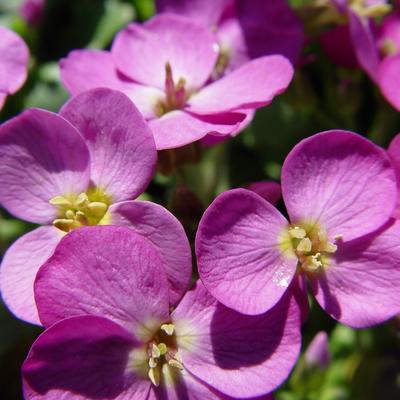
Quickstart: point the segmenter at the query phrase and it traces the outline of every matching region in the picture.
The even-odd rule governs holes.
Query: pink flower
[[[45,0],[24,0],[20,7],[19,12],[21,16],[29,25],[34,26],[39,25],[42,19],[45,7]]]
[[[141,194],[151,180],[156,162],[156,151],[151,132],[139,112],[124,94],[107,89],[96,89],[72,98],[61,110],[60,115],[38,109],[30,109],[0,126],[0,204],[16,217],[38,224],[43,225],[18,239],[5,253],[0,271],[0,282],[3,299],[14,314],[20,318],[33,323],[39,323],[33,292],[33,283],[38,269],[53,252],[57,244],[66,233],[85,225],[109,224],[126,225],[148,238],[160,252],[169,279],[171,304],[176,303],[182,296],[191,275],[191,254],[189,244],[182,227],[175,217],[162,207],[151,202],[132,200]]]
[[[235,398],[242,399],[265,395],[285,380],[298,356],[301,340],[300,333],[299,312],[296,302],[288,296],[269,313],[257,316],[246,316],[225,307],[217,302],[199,282],[187,293],[172,313],[169,308],[167,279],[157,251],[142,237],[125,227],[107,227],[80,228],[66,236],[57,247],[54,254],[40,270],[34,285],[40,319],[47,329],[35,342],[23,366],[24,392],[26,400],[45,398],[49,400],[63,398],[90,399],[204,399]]]
[[[328,345],[328,336],[326,332],[320,330],[314,337],[305,352],[305,359],[306,363],[310,366],[316,366],[322,369],[326,368],[330,364],[331,358]]]
[[[116,36],[111,51],[81,50],[72,52],[60,64],[62,81],[72,95],[97,86],[109,87],[123,91],[137,106],[149,123],[158,150],[179,147],[201,139],[208,134],[223,136],[232,134],[254,110],[270,103],[274,97],[284,91],[292,79],[293,69],[289,61],[280,55],[265,56],[251,61],[215,82],[210,82],[218,56],[219,48],[215,35],[207,28],[185,17],[167,14],[161,14],[141,25],[134,22]]]
[[[1,110],[8,95],[13,94],[19,90],[26,80],[27,74],[29,55],[29,51],[24,41],[14,32],[0,25],[0,110]]]
[[[169,12],[187,16],[203,24],[216,33],[219,46],[219,58],[216,66],[217,74],[231,71],[239,67],[252,59],[267,55],[280,54],[286,57],[295,64],[303,47],[304,35],[302,23],[285,0],[254,0],[250,1],[242,0],[157,0],[157,7],[160,12]]]
[[[400,224],[391,219],[395,207],[397,194],[395,174],[385,151],[362,137],[347,131],[328,131],[303,140],[290,153],[284,162],[281,181],[282,194],[290,220],[289,221],[270,204],[251,192],[243,189],[231,190],[220,195],[206,211],[200,223],[196,239],[196,250],[200,277],[206,287],[221,303],[240,312],[253,315],[265,312],[276,304],[288,288],[294,278],[308,278],[313,292],[320,305],[334,318],[353,327],[365,327],[385,321],[400,311],[400,238]]]

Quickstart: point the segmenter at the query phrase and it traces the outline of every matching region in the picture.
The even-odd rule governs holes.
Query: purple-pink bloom
[[[305,359],[306,363],[310,366],[316,366],[323,369],[327,367],[331,361],[331,357],[328,344],[328,336],[326,332],[320,330],[315,336],[312,340],[305,352]]]
[[[200,282],[186,294],[174,310],[170,312],[168,284],[159,254],[143,237],[124,227],[108,226],[104,227],[81,228],[64,237],[49,260],[40,269],[35,284],[35,295],[41,321],[47,329],[35,342],[23,366],[24,392],[26,400],[43,398],[50,399],[70,398],[83,399],[188,399],[251,398],[265,395],[285,380],[298,356],[301,341],[298,305],[291,296],[287,296],[267,314],[256,316],[246,316],[225,307],[214,299]]]
[[[159,250],[169,279],[171,304],[176,303],[182,296],[191,275],[191,253],[189,244],[183,229],[175,217],[164,208],[152,202],[133,200],[144,191],[152,177],[156,161],[156,150],[151,132],[138,110],[124,94],[108,89],[95,89],[72,98],[62,109],[59,115],[39,109],[30,109],[0,126],[0,204],[12,214],[17,217],[43,226],[36,229],[19,238],[8,250],[4,256],[0,272],[0,281],[2,297],[10,309],[17,317],[33,323],[39,323],[33,292],[33,283],[38,269],[52,253],[63,236],[74,229],[87,225],[108,224],[126,225],[143,235]]]
[[[400,220],[400,134],[397,134],[390,144],[388,150],[388,154],[392,162],[392,164],[396,174],[398,191],[397,205],[393,217]]]
[[[38,25],[42,19],[45,7],[45,0],[24,0],[20,7],[19,12],[21,16],[29,25],[34,26]]]
[[[270,103],[275,96],[283,92],[289,84],[293,75],[293,68],[285,56],[273,55],[258,58],[251,61],[214,82],[210,81],[218,58],[219,48],[216,37],[208,28],[186,17],[169,14],[161,14],[142,24],[133,23],[117,35],[113,43],[111,52],[94,50],[80,50],[71,52],[66,59],[61,60],[61,78],[66,87],[73,95],[88,89],[101,86],[120,90],[129,96],[149,122],[158,150],[179,147],[201,139],[208,134],[224,136],[236,132],[248,115],[256,109]]]
[[[14,32],[0,25],[0,110],[1,110],[8,95],[13,94],[19,90],[26,80],[28,67],[29,55],[29,51],[27,46],[20,36]]]
[[[256,193],[273,205],[277,204],[281,198],[281,189],[280,184],[273,181],[257,181],[259,182],[254,182],[248,185],[247,189],[252,191]]]
[[[196,239],[196,250],[200,277],[208,290],[222,303],[240,312],[253,315],[264,312],[275,305],[286,291],[295,277],[307,277],[317,301],[334,318],[345,324],[355,327],[365,327],[387,320],[400,311],[400,269],[400,224],[391,218],[396,204],[397,191],[395,173],[385,151],[359,135],[344,131],[328,131],[313,136],[302,141],[290,152],[283,165],[281,183],[283,199],[289,216],[289,221],[270,204],[246,189],[231,190],[220,195],[206,211],[200,223]]]
[[[255,58],[267,55],[280,54],[286,57],[295,64],[301,52],[304,40],[304,35],[302,23],[285,0],[254,0],[250,2],[246,0],[157,0],[156,4],[159,12],[169,12],[187,16],[203,24],[216,33],[219,46],[219,56],[215,73],[222,74],[232,70]]]

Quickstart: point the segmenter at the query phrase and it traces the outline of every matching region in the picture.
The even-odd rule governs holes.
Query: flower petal
[[[381,323],[394,316],[400,312],[400,272],[399,268],[400,262],[400,223],[393,220],[386,226],[374,233],[351,242],[340,245],[334,258],[322,277],[312,279],[313,292],[321,306],[334,318],[343,323],[355,328],[364,328]]]
[[[160,118],[149,121],[149,125],[153,132],[157,150],[169,149],[183,146],[187,144],[192,143],[204,137],[208,134],[213,134],[228,135],[235,131],[241,122],[240,118],[244,118],[244,114],[234,113],[221,114],[221,116],[199,116],[178,110],[167,113]],[[234,118],[230,118],[233,114]]]
[[[392,162],[396,175],[397,181],[398,193],[396,209],[394,213],[393,217],[400,219],[400,134],[397,134],[390,144],[388,150],[388,154]]]
[[[113,58],[119,70],[127,76],[142,84],[161,89],[165,88],[166,68],[167,62],[171,66],[175,84],[182,77],[185,81],[185,88],[191,90],[200,88],[209,78],[217,59],[218,49],[215,36],[206,28],[187,18],[171,14],[162,14],[154,17],[143,25],[131,24],[116,37],[112,47]]]
[[[152,133],[138,110],[127,97],[118,91],[98,87],[72,98],[62,109],[60,114],[78,129],[86,141],[90,153],[91,165],[91,180],[95,185],[104,189],[107,194],[111,195],[114,202],[135,198],[145,190],[152,177],[155,167],[157,155]]]
[[[164,12],[177,14],[186,16],[190,18],[198,21],[210,28],[217,25],[224,11],[232,2],[232,0],[215,0],[211,1],[197,0],[186,1],[178,0],[156,0],[156,4],[158,12]]]
[[[385,223],[393,213],[397,194],[395,175],[385,151],[359,135],[346,131],[333,130],[321,133],[301,141],[288,155],[283,166],[281,182],[283,196],[291,221],[295,223],[302,221],[318,222],[327,230],[330,237],[340,235],[344,242],[366,234],[377,229]]]
[[[396,55],[390,56],[383,59],[379,66],[378,73],[378,82],[382,93],[386,99],[396,110],[400,111],[400,54]]]
[[[125,94],[134,102],[145,118],[155,118],[155,110],[159,101],[164,98],[164,92],[158,89],[148,87],[137,84],[121,75],[117,70],[110,52],[97,50],[76,50],[69,53],[68,56],[60,61],[60,66],[61,80],[70,93],[74,95],[92,89],[99,87],[105,87],[121,91]]]
[[[201,380],[223,393],[234,398],[244,398],[260,396],[269,393],[286,379],[298,357],[301,345],[300,322],[300,314],[296,301],[290,296],[286,296],[272,309],[267,313],[255,316],[243,315],[220,304],[210,295],[202,284],[198,283],[194,290],[188,292],[172,315],[172,319],[175,325],[179,352],[185,369]]]
[[[237,0],[237,10],[238,20],[244,35],[248,54],[252,58],[275,54],[280,54],[288,58],[293,64],[297,61],[303,46],[304,38],[303,25],[293,10],[285,0],[253,0],[250,2],[246,0]]]
[[[258,182],[254,182],[247,186],[247,189],[252,191],[256,193],[273,205],[277,204],[281,198],[281,189],[280,185],[276,182],[272,181],[260,181]]]
[[[378,48],[376,44],[376,39],[373,33],[371,25],[373,23],[367,18],[361,17],[352,11],[349,11],[349,15],[350,33],[358,62],[373,81],[377,81],[377,75],[379,63],[379,57]]]
[[[158,204],[146,201],[139,201],[137,200],[118,203],[110,207],[110,224],[128,226],[151,241],[158,251],[168,278],[170,288],[169,293],[170,304],[175,305],[181,298],[187,289],[190,281],[192,270],[192,261],[190,245],[182,226],[178,220],[166,209]]]
[[[283,92],[289,85],[293,76],[293,68],[289,61],[284,57],[279,55],[272,55],[259,58],[249,62],[222,78],[206,86],[190,98],[188,103],[190,111],[197,114],[215,114],[223,112],[232,111],[242,108],[257,108],[267,105],[272,102],[273,98]]]
[[[235,189],[221,194],[205,212],[199,226],[196,238],[196,252],[200,277],[207,289],[223,304],[235,310],[245,314],[261,314],[275,305],[286,291],[296,271],[297,258],[284,256],[278,244],[282,231],[288,224],[285,218],[270,204],[253,192],[243,189]]]
[[[14,32],[0,25],[0,92],[4,92],[6,94],[13,94],[23,85],[27,78],[27,74],[29,55],[29,51],[27,46],[20,36]]]
[[[53,255],[40,269],[35,282],[35,296],[40,318],[44,326],[49,326],[59,320],[69,317],[86,314],[108,317],[136,334],[146,328],[150,329],[149,323],[157,322],[157,329],[160,323],[168,320],[168,286],[160,259],[154,247],[149,241],[128,228],[112,226],[82,227],[66,235],[57,247]],[[142,332],[144,336],[149,332]]]
[[[37,272],[41,266],[53,253],[55,248],[63,236],[63,232],[51,226],[47,226],[38,228],[26,234],[20,238],[9,248],[4,256],[1,266],[0,273],[0,282],[2,298],[8,307],[18,318],[34,324],[40,324],[34,297],[33,285]]]
[[[94,316],[79,316],[60,321],[42,333],[33,345],[29,354],[23,365],[22,370],[24,381],[24,395],[27,400],[47,399],[54,400],[69,398],[79,400],[94,398],[126,400],[132,398],[146,400],[151,385],[150,381],[134,374],[129,368],[129,353],[138,345],[131,333],[108,319]]]
[[[71,193],[79,193],[86,191],[89,181],[90,167],[89,152],[82,138],[76,129],[63,118],[56,114],[47,111],[36,109],[30,109],[2,125],[0,131],[0,202],[4,208],[19,218],[32,222],[44,224],[51,223],[57,216],[58,212],[56,208],[49,204],[49,200],[55,196]]]

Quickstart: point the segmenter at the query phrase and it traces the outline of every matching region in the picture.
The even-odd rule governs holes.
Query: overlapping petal
[[[164,88],[166,76],[165,72],[167,63],[171,66],[175,83],[182,77],[186,82],[185,88],[191,90],[201,87],[209,78],[216,62],[218,54],[218,49],[215,36],[205,27],[187,18],[171,14],[163,14],[155,17],[142,25],[132,24],[118,34],[113,44],[112,53],[118,69],[127,76],[142,84],[162,89]]]
[[[394,316],[400,312],[400,271],[398,267],[400,263],[400,223],[392,219],[385,227],[370,235],[341,245],[324,274],[317,279],[312,279],[312,288],[319,303],[332,317],[343,323],[356,328],[364,328],[381,323]]]
[[[68,121],[56,114],[47,111],[36,109],[30,109],[0,126],[0,202],[9,212],[22,219],[32,222],[46,224],[52,222],[57,216],[57,209],[48,202],[55,196],[73,193],[80,193],[86,190],[89,183],[90,167],[89,152],[83,139],[78,132]]]
[[[197,114],[212,114],[230,111],[236,111],[242,108],[255,108],[267,105],[273,100],[273,98],[281,93],[287,88],[291,81],[293,76],[293,68],[289,61],[284,57],[279,55],[273,55],[259,58],[249,62],[224,77],[205,87],[199,92],[191,97],[188,103],[190,111]]]
[[[168,12],[187,16],[198,21],[211,28],[217,25],[225,9],[232,4],[234,0],[193,0],[189,1],[173,0],[156,0],[157,9],[161,12]]]
[[[247,189],[252,191],[256,193],[273,205],[277,204],[281,198],[281,189],[280,185],[276,182],[272,181],[260,181],[258,182],[254,182],[247,186]]]
[[[69,317],[87,314],[107,317],[123,326],[136,335],[148,335],[154,321],[158,324],[168,320],[168,285],[161,261],[153,245],[146,239],[129,228],[112,226],[83,227],[70,233],[62,239],[53,255],[39,271],[35,283],[35,297],[41,321],[44,326],[49,326],[59,320]]]
[[[352,41],[358,62],[367,73],[372,80],[376,82],[379,63],[379,55],[375,37],[371,25],[371,21],[367,18],[362,18],[353,11],[349,11],[349,24]]]
[[[52,254],[56,246],[62,238],[63,232],[51,226],[47,226],[38,228],[26,234],[17,240],[7,251],[2,261],[0,272],[0,283],[2,298],[12,312],[19,318],[28,322],[36,324],[40,324],[34,297],[34,281],[38,270]]]
[[[339,234],[344,242],[374,231],[384,224],[392,214],[395,207],[397,192],[395,174],[385,151],[363,137],[347,131],[328,131],[313,136],[296,145],[284,162],[282,173],[282,191],[285,204],[292,222],[307,221],[313,223],[318,222],[333,237]]]
[[[235,131],[240,124],[242,119],[245,118],[245,114],[237,113],[228,113],[215,116],[199,116],[184,111],[176,110],[167,113],[160,118],[149,121],[149,125],[153,132],[157,150],[161,150],[166,149],[180,147],[198,140],[209,134],[217,134],[225,136],[230,134]]]
[[[73,95],[92,89],[99,87],[106,87],[112,89],[119,90],[126,94],[135,104],[139,109],[145,118],[155,118],[155,110],[158,102],[164,98],[164,93],[158,89],[140,85],[125,77],[117,71],[114,61],[110,52],[97,50],[76,50],[69,53],[68,56],[60,61],[60,68],[61,78],[64,85],[69,91]]]
[[[206,211],[200,223],[196,239],[196,252],[200,277],[208,290],[223,304],[245,314],[261,314],[275,305],[286,291],[296,271],[297,258],[284,256],[279,246],[279,238],[288,223],[284,217],[270,204],[253,192],[243,189],[236,189],[221,194]]]
[[[300,314],[297,304],[290,296],[286,296],[280,303],[267,313],[256,316],[250,316],[241,314],[225,307],[219,303],[210,295],[202,284],[198,283],[194,289],[186,294],[184,298],[172,315],[172,319],[176,325],[177,340],[183,364],[187,370],[195,376],[226,395],[238,398],[246,398],[258,396],[268,393],[285,380],[296,361],[299,354],[301,341],[300,328]]]
[[[382,92],[386,99],[396,110],[400,110],[400,55],[396,55],[387,57],[380,63],[378,71],[378,80],[379,86]]]
[[[128,201],[115,204],[110,207],[110,224],[123,226],[127,226],[134,230],[151,241],[158,251],[169,283],[169,298],[172,305],[176,304],[181,298],[187,289],[190,281],[192,269],[192,262],[191,251],[189,243],[183,228],[179,221],[167,210],[163,207],[152,202],[135,200],[137,201]]]
[[[100,88],[88,91],[72,98],[62,109],[60,114],[75,126],[84,138],[90,153],[91,169],[91,182],[98,187],[102,188],[107,194],[111,195],[114,202],[126,200],[135,198],[145,190],[152,177],[155,167],[157,154],[152,133],[144,119],[137,109],[127,97],[121,93],[110,89]]]
[[[27,71],[29,55],[29,51],[27,46],[23,40],[14,32],[0,25],[0,92],[4,93],[4,96],[15,93],[24,83],[27,77]],[[2,103],[0,100],[0,110]]]
[[[303,27],[301,22],[289,5],[285,0],[253,0],[250,2],[246,0],[237,0],[236,3],[238,20],[244,35],[248,54],[252,58],[260,57],[265,55],[280,54],[288,58],[294,64],[297,60],[303,47],[304,37]]]
[[[129,370],[129,353],[138,345],[131,333],[108,319],[96,316],[79,316],[62,320],[45,331],[35,342],[22,368],[24,380],[24,395],[27,400],[47,399],[51,400],[68,399],[84,400],[90,398],[103,398],[121,400],[127,400],[132,398],[145,400],[151,387],[150,381],[136,375]]]

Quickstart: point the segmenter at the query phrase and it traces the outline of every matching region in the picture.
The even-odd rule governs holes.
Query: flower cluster
[[[308,289],[331,318],[352,328],[364,328],[385,322],[400,313],[400,135],[395,138],[387,151],[359,134],[339,129],[318,133],[300,141],[288,154],[282,166],[280,183],[267,181],[225,191],[213,200],[194,227],[193,241],[183,218],[156,202],[140,199],[156,174],[158,154],[192,144],[212,144],[234,137],[251,123],[256,110],[268,105],[290,85],[304,42],[303,24],[285,0],[258,1],[232,0],[157,0],[157,15],[142,23],[131,23],[116,35],[109,50],[75,49],[59,62],[61,81],[72,96],[57,113],[31,107],[0,125],[0,204],[9,214],[39,226],[19,238],[5,251],[0,270],[0,293],[9,310],[20,319],[45,329],[33,344],[22,366],[23,389],[26,400],[165,399],[273,399],[272,394],[288,377],[300,356],[302,324],[309,318]],[[395,107],[400,108],[398,61],[398,12],[390,13],[375,30],[375,19],[391,11],[385,1],[355,1],[324,1],[323,16],[341,25],[321,35],[321,42],[333,59],[345,53],[334,47],[336,35],[348,34],[354,63],[361,66]],[[0,26],[0,105],[21,87],[27,76],[28,48],[16,34]],[[320,331],[305,354],[306,364],[326,368],[330,361],[326,333]],[[186,208],[196,207],[190,198]]]

